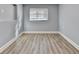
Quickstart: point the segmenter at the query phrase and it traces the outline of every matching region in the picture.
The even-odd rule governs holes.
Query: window
[[[35,21],[42,20],[48,20],[48,9],[46,8],[30,8],[30,21],[34,21],[35,19]]]

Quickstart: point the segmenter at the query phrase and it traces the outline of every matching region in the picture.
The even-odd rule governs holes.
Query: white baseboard
[[[63,33],[59,32],[59,34],[63,37],[71,44],[77,49],[79,50],[79,45],[78,45],[65,35]]]
[[[25,31],[22,33],[59,33],[59,31]]]

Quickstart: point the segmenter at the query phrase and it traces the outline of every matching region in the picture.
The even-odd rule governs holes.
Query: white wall
[[[59,13],[60,27],[60,31],[64,33],[66,35],[76,43],[79,45],[79,3],[78,5],[76,4],[72,5],[74,4],[69,4],[71,5],[60,5],[59,8]]]
[[[58,31],[58,5],[53,5],[55,4],[51,5],[24,5],[24,31]],[[29,20],[29,12],[30,8],[48,8],[48,20],[46,21],[38,21],[34,22]]]
[[[8,5],[0,4],[0,48],[2,46],[12,39],[15,35],[15,25],[16,21],[14,19],[14,7],[12,5]]]

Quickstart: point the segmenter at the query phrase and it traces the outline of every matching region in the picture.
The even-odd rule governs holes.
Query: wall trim
[[[22,33],[59,33],[59,31],[25,31]]]
[[[79,44],[78,46],[75,42],[65,35],[63,33],[59,32],[59,34],[63,37],[71,44],[77,49],[79,50]]]
[[[69,38],[62,33],[58,31],[25,31],[21,33],[20,32],[19,36],[14,38],[8,42],[0,48],[0,53],[1,53],[14,42],[18,39],[17,38],[21,36],[22,34],[27,33],[58,33],[63,37],[71,44],[77,49],[79,50],[79,46]]]

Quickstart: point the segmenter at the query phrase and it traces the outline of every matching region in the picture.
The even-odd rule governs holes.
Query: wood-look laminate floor
[[[16,41],[5,50],[1,53],[4,54],[78,54],[79,52],[79,50],[78,50],[74,47],[60,35],[59,34],[55,34],[47,33],[48,34],[42,33],[36,33],[38,34],[34,33],[28,33],[21,35]]]

